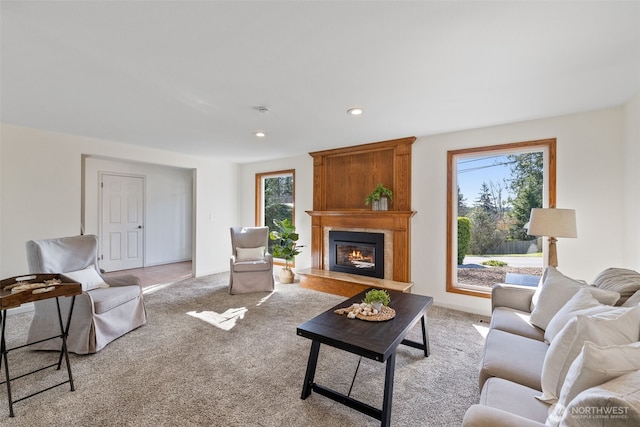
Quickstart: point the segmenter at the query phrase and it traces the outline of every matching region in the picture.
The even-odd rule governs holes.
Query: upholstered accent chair
[[[230,270],[229,293],[234,294],[268,291],[274,291],[273,256],[267,251],[268,245],[269,227],[231,227],[232,255],[230,261]]]
[[[82,285],[83,292],[76,297],[67,340],[68,351],[78,354],[96,353],[113,340],[147,323],[147,318],[142,291],[138,277],[131,275],[124,275],[109,277],[103,276],[98,266],[98,238],[94,235],[76,236],[42,240],[33,240],[26,243],[29,273],[60,273]],[[26,341],[30,343],[59,334],[59,327],[55,298],[34,302],[35,310]],[[30,349],[41,350],[59,350],[61,346],[61,338],[31,345]],[[63,319],[67,318],[72,298],[60,298],[60,305]]]

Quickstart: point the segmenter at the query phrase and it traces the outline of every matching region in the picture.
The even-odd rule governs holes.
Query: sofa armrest
[[[507,307],[526,312],[530,312],[532,298],[537,288],[526,286],[499,284],[495,284],[492,288],[492,312],[497,307]]]
[[[465,413],[462,423],[462,427],[543,427],[544,424],[495,408],[483,405],[476,404],[471,406]]]

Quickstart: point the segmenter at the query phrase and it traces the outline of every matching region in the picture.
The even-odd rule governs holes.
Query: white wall
[[[99,235],[99,177],[101,173],[114,173],[141,176],[145,178],[145,188],[144,233],[145,237],[144,266],[149,266],[191,260],[193,203],[193,170],[131,161],[115,161],[101,158],[87,157],[85,161],[84,177],[85,233]]]
[[[625,106],[623,110],[624,114],[623,131],[624,140],[623,145],[625,165],[625,190],[624,195],[625,203],[624,215],[625,235],[629,236],[625,240],[623,266],[640,271],[640,155],[640,90]]]
[[[236,225],[247,226],[255,226],[255,174],[276,171],[295,169],[295,216],[294,221],[297,231],[300,235],[299,244],[305,246],[295,260],[295,269],[307,268],[311,266],[310,246],[311,242],[311,218],[305,211],[313,210],[313,158],[308,155],[287,158],[264,162],[249,163],[241,165],[240,179],[242,184],[240,204],[241,208],[241,223]]]
[[[2,206],[0,228],[0,276],[4,278],[22,274],[27,271],[25,244],[26,240],[48,238],[80,234],[81,219],[81,164],[83,155],[107,157],[191,169],[195,170],[194,192],[195,206],[193,217],[195,235],[192,251],[196,276],[228,270],[229,251],[228,247],[229,227],[238,222],[237,198],[238,190],[237,179],[238,165],[226,162],[135,146],[3,124],[0,130],[1,150],[0,179],[0,202]]]

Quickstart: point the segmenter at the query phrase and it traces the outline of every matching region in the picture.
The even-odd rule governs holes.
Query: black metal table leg
[[[64,356],[67,368],[71,392],[75,390],[69,359],[67,346],[66,339],[67,337],[74,306],[76,296],[74,295],[72,298],[68,316],[66,322],[66,326],[63,326],[62,319],[61,311],[58,297],[56,297],[56,302],[58,313],[58,317],[61,333],[62,345],[58,362],[57,370],[60,370],[63,356]]]
[[[425,347],[424,349],[425,357],[428,357],[430,354],[429,340],[428,333],[426,326],[426,313],[421,319],[421,324],[423,340]]]
[[[386,369],[384,390],[383,397],[383,404],[381,418],[381,426],[386,427],[390,425],[391,419],[391,415],[393,391],[395,364],[396,352],[394,351],[389,357],[386,362]]]
[[[306,373],[301,396],[301,399],[306,399],[311,393],[314,380],[317,363],[319,354],[320,342],[316,341],[312,341],[310,353],[307,366]]]
[[[8,351],[6,346],[5,335],[7,316],[6,310],[2,310],[0,313],[0,319],[2,324],[2,328],[0,342],[0,354],[1,352],[0,367],[2,363],[2,359],[4,361],[7,390],[10,417],[14,417],[13,402],[11,393],[10,376],[8,364],[8,360],[7,355]]]

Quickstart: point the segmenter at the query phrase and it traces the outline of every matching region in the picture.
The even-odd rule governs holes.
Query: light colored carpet
[[[378,426],[378,421],[314,393],[304,401],[300,397],[311,340],[296,336],[296,326],[343,301],[343,297],[302,289],[297,285],[276,285],[276,292],[230,296],[227,292],[227,274],[222,274],[187,280],[156,288],[145,295],[149,323],[115,341],[95,355],[70,355],[76,390],[71,393],[67,384],[13,405],[16,417],[9,418],[5,384],[0,386],[0,425],[6,426]],[[483,342],[481,331],[488,326],[486,318],[432,306],[427,314],[432,356],[425,358],[420,350],[400,345],[397,354],[391,425],[400,426],[459,426],[467,408],[478,400],[478,368]],[[322,345],[315,381],[347,394],[358,360],[357,356]],[[385,364],[363,358],[351,396],[377,407],[381,407]],[[49,370],[12,382],[14,399],[64,379],[64,372]],[[12,378],[56,357],[54,353],[22,350],[9,353]],[[9,316],[7,330],[9,347],[24,343],[31,316],[30,312]],[[409,336],[416,340],[420,338],[418,325]]]

